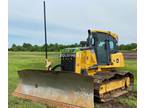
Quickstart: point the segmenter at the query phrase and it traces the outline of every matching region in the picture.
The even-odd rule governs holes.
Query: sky
[[[119,36],[119,43],[122,44],[126,44],[134,42],[137,42],[137,20],[136,13],[137,15],[136,4],[136,0],[46,0],[46,8],[47,22],[47,26],[48,44],[51,43],[70,44],[74,43],[78,43],[83,40],[86,40],[87,36],[87,30],[90,29],[106,30],[111,31],[118,34]],[[9,34],[8,32],[9,37],[8,41],[9,43],[9,47],[11,47],[13,43],[14,43],[18,45],[22,45],[24,42],[33,44],[42,45],[44,44],[44,36],[43,13],[43,0],[9,0],[9,25],[8,30],[9,28]]]

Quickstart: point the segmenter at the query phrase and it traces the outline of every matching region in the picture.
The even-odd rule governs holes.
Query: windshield
[[[110,35],[105,33],[99,32],[94,32],[96,33],[91,33],[89,36],[88,40],[89,44],[89,46],[93,47],[97,56],[98,62],[100,64],[108,64],[110,60],[109,60],[111,52],[112,53],[118,52],[117,51],[117,40],[115,39]]]
[[[104,47],[106,46],[106,41],[107,41],[111,52],[113,52],[117,50],[117,40],[110,35],[105,33],[99,32],[94,32],[96,33],[91,33],[88,38],[88,46]]]

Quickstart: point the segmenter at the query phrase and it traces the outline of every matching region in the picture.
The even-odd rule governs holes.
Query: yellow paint
[[[100,30],[92,29],[89,31],[94,32],[100,32],[104,33],[109,34],[114,38],[117,40],[118,40],[118,35],[110,31]]]
[[[130,78],[128,77],[126,77],[126,86],[129,87],[130,85]]]
[[[76,54],[76,68],[75,66],[76,73],[77,73],[81,74],[81,70],[88,70],[88,68],[94,65],[95,64],[97,64],[97,62],[95,54],[92,50],[84,50],[82,51],[78,51]],[[96,71],[97,70],[92,70],[88,71],[88,73],[86,74],[90,75],[94,75]]]
[[[102,94],[109,92],[113,90],[115,90],[121,88],[129,87],[130,83],[130,79],[131,78],[127,77],[125,78],[124,78],[120,80],[112,81],[108,83],[101,85],[99,89],[99,93]]]
[[[124,58],[123,54],[119,52],[120,53],[111,54],[111,64],[109,65],[99,65],[97,69],[89,70],[87,69],[90,67],[97,64],[97,61],[96,56],[94,52],[95,51],[89,50],[82,50],[84,51],[80,51],[76,52],[76,59],[75,72],[81,74],[81,70],[86,70],[88,75],[92,75],[91,76],[95,74],[96,72],[105,71],[115,68],[124,67]]]
[[[114,53],[116,54],[111,54],[111,62],[114,67],[124,67],[125,63],[124,62],[124,57],[122,53]]]
[[[76,60],[75,69],[76,73],[82,74],[81,73],[81,52],[83,51],[78,51],[76,54]]]
[[[108,70],[112,68],[118,68],[126,66],[125,65],[124,58],[123,54],[119,52],[120,53],[111,54],[111,64],[109,65],[100,65],[99,67],[104,70],[105,68],[107,70],[108,68]]]

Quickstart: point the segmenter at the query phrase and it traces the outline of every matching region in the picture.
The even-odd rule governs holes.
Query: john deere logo
[[[119,59],[116,59],[116,63],[119,63]]]

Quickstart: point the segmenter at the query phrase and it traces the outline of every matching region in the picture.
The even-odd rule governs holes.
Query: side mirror
[[[87,46],[87,42],[85,41],[80,41],[80,46],[83,47]]]

